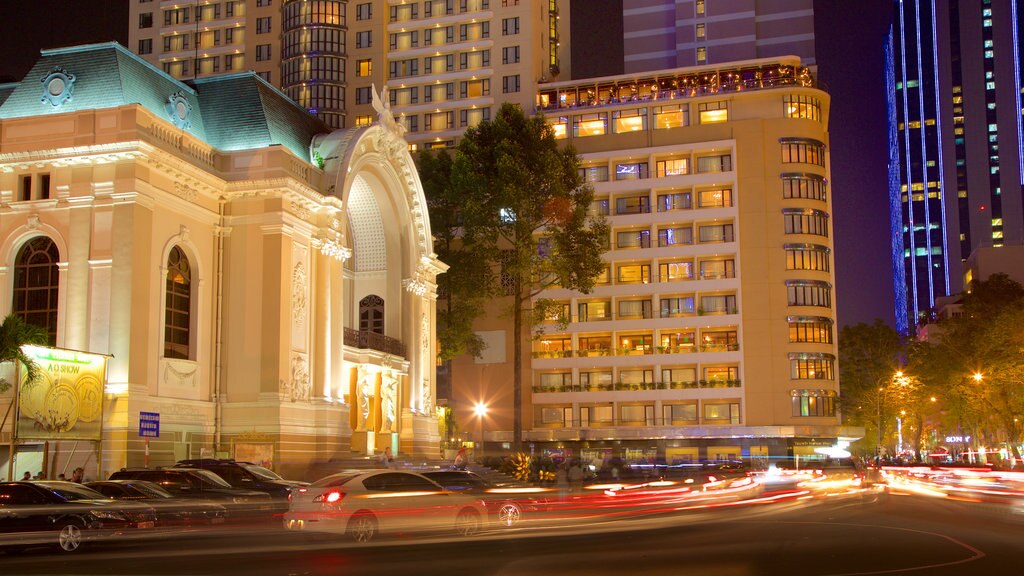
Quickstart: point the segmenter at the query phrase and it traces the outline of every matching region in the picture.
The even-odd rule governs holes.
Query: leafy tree
[[[462,200],[451,185],[452,158],[444,151],[435,154],[423,149],[417,157],[418,170],[428,206],[435,249],[439,259],[449,265],[449,271],[437,278],[440,304],[437,310],[436,330],[439,343],[438,357],[445,362],[463,353],[479,357],[486,344],[473,331],[473,321],[483,314],[488,297],[490,268],[485,259],[479,256],[472,245],[465,245],[461,240],[462,218]]]
[[[522,436],[522,360],[524,337],[531,332],[535,321],[550,311],[550,301],[533,299],[543,290],[555,286],[587,293],[606,266],[600,258],[608,243],[608,226],[604,220],[587,217],[594,190],[583,182],[578,172],[579,160],[573,148],[559,146],[543,117],[526,117],[519,107],[506,103],[501,106],[493,119],[468,130],[458,147],[452,168],[452,185],[462,205],[464,246],[499,273],[487,275],[489,294],[506,294],[511,298],[507,309],[513,319],[513,359],[514,449],[520,449]]]
[[[21,347],[28,344],[43,345],[48,345],[48,335],[46,329],[27,323],[19,316],[12,313],[7,316],[0,325],[0,363],[21,362],[25,368],[27,381],[34,381],[40,378],[42,374],[40,367],[22,351]],[[0,392],[5,392],[11,387],[11,383],[0,377]]]

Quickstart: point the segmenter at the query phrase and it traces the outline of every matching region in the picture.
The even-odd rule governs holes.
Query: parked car
[[[480,498],[488,513],[488,518],[497,522],[500,526],[508,528],[513,527],[529,516],[548,509],[548,499],[531,494],[527,489],[504,488],[497,486],[473,472],[448,469],[420,472],[426,477],[448,490],[473,495]]]
[[[87,483],[86,486],[111,499],[137,502],[152,507],[155,511],[157,527],[187,527],[203,525],[217,525],[225,522],[227,511],[224,506],[211,501],[177,497],[154,483],[146,480],[108,480]]]
[[[139,504],[114,501],[84,486],[72,482],[52,481],[24,481],[0,483],[0,544],[20,548],[41,545],[55,545],[60,552],[68,553],[77,551],[89,540],[155,528],[155,513],[152,508]]]
[[[268,493],[234,488],[216,474],[207,470],[174,467],[152,469],[144,468],[124,468],[112,474],[109,480],[147,480],[155,483],[175,496],[213,500],[227,508],[229,519],[270,517],[276,511]]]
[[[192,468],[208,470],[217,474],[233,487],[264,492],[268,493],[272,499],[287,500],[292,490],[310,484],[305,482],[286,480],[268,468],[248,462],[220,459],[194,459],[179,461],[175,466],[179,468]]]
[[[365,543],[381,535],[418,531],[453,531],[465,537],[479,532],[488,509],[476,495],[447,490],[421,474],[413,472],[382,470],[358,470],[330,475],[293,493],[290,508],[284,519],[285,527],[291,530],[332,533],[346,536],[359,543]]]

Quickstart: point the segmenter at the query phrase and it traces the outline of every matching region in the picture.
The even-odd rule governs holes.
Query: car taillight
[[[322,494],[314,498],[313,502],[320,503],[333,504],[339,502],[343,498],[344,494],[341,491],[333,490]]]

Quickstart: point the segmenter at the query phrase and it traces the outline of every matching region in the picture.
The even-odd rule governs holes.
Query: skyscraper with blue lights
[[[1018,0],[894,0],[894,22],[887,53],[889,71],[890,179],[894,282],[897,326],[902,332],[927,315],[938,297],[961,292],[965,283],[960,264],[978,247],[1024,244],[1024,210],[1022,206],[1022,152],[1021,62],[1024,52],[1018,32],[1024,25]]]

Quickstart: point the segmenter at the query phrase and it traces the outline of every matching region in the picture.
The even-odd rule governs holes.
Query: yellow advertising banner
[[[21,439],[101,440],[103,394],[106,381],[106,356],[97,354],[39,346],[23,346],[22,350],[40,366],[42,376],[34,381],[28,381],[23,366],[20,387],[16,436]]]

